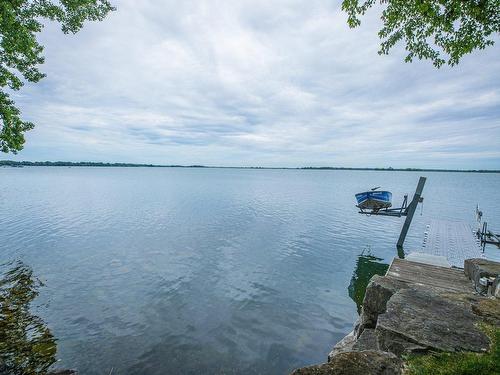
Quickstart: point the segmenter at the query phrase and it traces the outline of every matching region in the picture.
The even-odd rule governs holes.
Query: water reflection
[[[56,362],[56,345],[55,338],[42,319],[30,312],[31,304],[38,294],[38,288],[43,285],[33,274],[32,269],[21,262],[17,262],[0,265],[0,375],[39,375],[46,374],[49,367]]]
[[[388,269],[389,265],[382,263],[383,259],[371,255],[369,248],[364,250],[358,257],[348,290],[348,293],[351,299],[354,300],[357,306],[358,314],[360,313],[365,293],[366,288],[373,275],[384,275]]]

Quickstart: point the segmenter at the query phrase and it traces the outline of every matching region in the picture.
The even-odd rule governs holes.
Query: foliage
[[[350,298],[356,303],[358,314],[360,314],[367,287],[371,279],[375,275],[385,275],[389,266],[388,264],[384,264],[382,258],[375,257],[368,252],[366,255],[364,251],[358,257],[356,264],[356,268],[354,269],[350,284],[348,287],[348,293]]]
[[[55,362],[56,344],[54,337],[41,319],[30,312],[30,305],[38,294],[37,288],[42,284],[34,277],[31,269],[22,263],[16,263],[14,267],[3,274],[0,280],[0,373],[7,373],[13,375],[41,375],[46,373],[48,368]]]
[[[430,59],[436,67],[440,67],[447,62],[451,66],[458,64],[463,56],[477,49],[483,49],[494,44],[493,36],[500,32],[500,0],[419,0],[415,1],[399,0],[343,0],[342,9],[348,13],[348,23],[351,28],[359,26],[361,22],[359,17],[378,2],[384,7],[381,17],[384,26],[378,33],[382,43],[378,54],[387,54],[398,42],[403,41],[406,45],[407,54],[405,61],[410,62],[416,57],[420,59]]]
[[[11,90],[18,91],[23,85],[23,80],[35,83],[39,81],[45,76],[37,67],[44,62],[43,47],[37,42],[37,34],[41,32],[44,20],[56,21],[61,24],[62,32],[67,33],[76,33],[81,29],[85,21],[101,21],[110,11],[115,10],[107,0],[0,0],[0,118],[1,122],[0,135],[0,150],[4,152],[16,152],[22,149],[24,142],[24,132],[33,128],[33,124],[22,120],[20,116],[20,112],[16,107],[6,91]]]
[[[446,353],[442,353],[411,357],[407,362],[408,368],[407,375],[468,375],[491,374],[500,374],[500,327],[482,326],[483,329],[489,337],[491,341],[491,347],[489,352],[481,354],[468,352]]]

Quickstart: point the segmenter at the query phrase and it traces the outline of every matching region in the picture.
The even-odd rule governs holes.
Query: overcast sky
[[[36,123],[36,128],[28,133],[25,149],[11,159],[22,160],[51,160],[257,166],[336,166],[464,168],[500,168],[500,44],[466,57],[458,67],[437,70],[427,61],[404,64],[401,46],[389,56],[378,56],[379,13],[373,8],[358,29],[349,29],[338,1],[324,0],[173,1],[167,0],[112,0],[118,9],[103,22],[88,24],[78,35],[63,35],[57,25],[47,25],[39,40],[45,45],[46,62],[42,69],[48,77],[36,85],[28,85],[13,96],[26,118]]]

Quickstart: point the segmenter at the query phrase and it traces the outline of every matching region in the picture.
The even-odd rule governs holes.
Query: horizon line
[[[382,167],[347,167],[325,166],[280,167],[260,166],[231,166],[209,165],[188,164],[184,165],[180,164],[163,164],[141,163],[107,162],[102,162],[80,161],[76,162],[66,161],[28,161],[0,160],[0,166],[44,166],[55,167],[59,166],[90,167],[139,167],[162,168],[209,168],[232,169],[250,169],[305,170],[357,170],[380,171],[398,171],[415,172],[419,171],[428,172],[455,172],[478,173],[500,173],[499,169],[461,169],[439,168],[424,168],[408,167],[404,168]]]

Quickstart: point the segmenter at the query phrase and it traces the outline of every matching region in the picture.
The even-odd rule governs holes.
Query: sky
[[[303,166],[454,168],[465,169],[500,169],[500,39],[495,46],[465,57],[457,67],[436,69],[429,61],[404,62],[404,46],[400,45],[387,56],[378,55],[379,8],[370,9],[358,29],[349,29],[339,1],[323,0],[234,0],[230,1],[202,0],[112,0],[117,9],[102,22],[88,23],[77,35],[64,35],[57,24],[48,23],[38,39],[45,47],[46,63],[40,68],[48,76],[37,84],[28,84],[13,96],[25,119],[35,123],[37,128],[27,133],[25,149],[17,155],[1,155],[0,159],[124,162],[163,164],[290,167]]]

